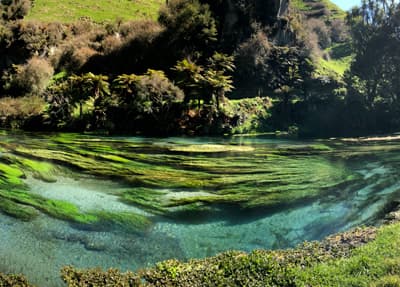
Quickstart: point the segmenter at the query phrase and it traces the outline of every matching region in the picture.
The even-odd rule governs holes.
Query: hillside
[[[292,5],[298,9],[303,12],[308,16],[313,17],[325,17],[333,19],[342,19],[346,16],[346,12],[329,0],[292,0]]]
[[[315,51],[318,58],[315,62],[316,66],[316,73],[321,76],[327,76],[337,78],[342,77],[345,71],[349,69],[353,57],[349,42],[349,38],[343,35],[339,35],[338,29],[346,30],[344,20],[346,16],[346,12],[329,0],[292,0],[292,7],[300,11],[305,17],[306,25],[308,25],[311,31],[317,34],[319,41],[321,51]],[[327,37],[332,38],[328,41],[324,40]]]
[[[109,21],[113,21],[117,19],[127,20],[148,19],[155,19],[161,4],[165,2],[165,0],[118,0],[115,1],[111,0],[72,0],[68,1],[48,0],[35,0],[32,8],[26,19],[47,22],[62,22],[66,23],[73,22],[81,18],[87,18],[96,22]]]

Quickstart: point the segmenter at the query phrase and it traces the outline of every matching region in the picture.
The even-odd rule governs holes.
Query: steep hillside
[[[319,47],[315,50],[316,45],[314,45],[314,52],[317,56],[316,63],[316,71],[318,75],[338,78],[342,77],[345,71],[349,69],[353,57],[349,42],[350,41],[347,30],[348,29],[345,23],[346,12],[329,0],[291,0],[291,7],[301,12],[304,16],[305,22],[310,32],[316,35],[309,37],[309,41],[318,41]]]
[[[156,18],[159,9],[162,3],[165,3],[165,0],[120,0],[116,1],[108,0],[72,0],[68,1],[50,0],[35,0],[32,8],[26,19],[29,20],[35,20],[47,22],[72,22],[82,18],[87,18],[97,22],[108,21],[113,21],[117,19],[128,20]]]
[[[310,17],[327,17],[335,19],[341,18],[342,20],[346,16],[346,12],[329,0],[292,0],[292,5]]]

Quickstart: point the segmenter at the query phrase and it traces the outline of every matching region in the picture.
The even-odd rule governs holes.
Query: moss
[[[160,199],[167,192],[157,191],[152,189],[144,188],[136,188],[134,189],[129,189],[123,191],[122,199],[124,202],[138,206],[151,213],[163,213],[167,210],[163,206]]]
[[[45,182],[56,182],[57,180],[55,174],[54,176],[55,170],[55,166],[47,162],[40,161],[36,161],[24,158],[16,158],[15,161],[20,165],[22,169],[25,169],[32,172],[33,177],[37,179],[41,180]]]
[[[10,200],[3,198],[0,201],[0,211],[10,216],[20,219],[24,221],[29,221],[35,218],[38,214],[38,213],[35,209],[31,207],[18,204]]]
[[[98,211],[90,213],[97,218],[97,225],[102,226],[113,226],[113,227],[117,226],[121,228],[136,232],[137,231],[143,231],[149,228],[153,224],[146,216],[130,212],[115,212]]]
[[[34,286],[30,284],[25,277],[21,275],[17,275],[9,274],[10,275],[2,274],[0,272],[0,286],[3,287],[32,287]]]
[[[98,219],[96,216],[89,214],[85,214],[79,211],[79,209],[74,205],[70,203],[62,201],[54,200],[42,200],[38,205],[34,206],[49,215],[56,218],[70,221],[83,224],[92,224],[98,221]]]
[[[135,274],[131,272],[122,273],[116,269],[111,269],[104,271],[100,269],[84,270],[78,270],[70,266],[66,266],[61,271],[61,275],[64,282],[68,284],[68,286],[90,287],[93,286],[110,286],[130,287],[141,286],[141,282],[140,277]]]
[[[0,163],[0,180],[7,184],[14,185],[21,185],[23,184],[21,178],[25,177],[25,173],[19,168],[14,164],[8,164]]]
[[[59,144],[46,150],[41,145],[29,143],[20,143],[12,149],[26,163],[24,168],[31,168],[34,162],[50,161],[59,165],[71,167],[85,173],[105,178],[118,178],[133,188],[120,194],[121,200],[140,207],[152,213],[167,215],[178,207],[191,209],[196,206],[202,208],[206,205],[221,204],[235,204],[243,208],[271,207],[281,203],[293,204],[319,196],[333,187],[348,181],[349,185],[355,177],[344,165],[328,160],[324,155],[336,156],[336,150],[331,147],[327,141],[302,145],[292,145],[275,147],[266,145],[248,145],[172,144],[152,145],[145,142],[132,143],[127,141],[105,139],[101,141],[86,136],[68,135],[61,134],[49,138],[48,141]],[[188,196],[176,198],[169,196],[184,190]],[[192,196],[200,191],[207,195]]]
[[[389,275],[383,277],[371,284],[371,287],[400,287],[400,276],[398,275]]]

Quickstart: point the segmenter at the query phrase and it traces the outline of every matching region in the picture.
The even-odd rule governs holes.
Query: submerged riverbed
[[[0,137],[0,229],[2,236],[0,243],[0,272],[24,273],[32,283],[42,286],[63,286],[58,271],[63,266],[117,268],[135,270],[169,258],[185,259],[211,256],[226,250],[243,250],[288,248],[306,240],[318,240],[330,234],[364,224],[373,224],[379,221],[391,205],[400,195],[400,142],[399,138],[308,141],[281,140],[258,137],[211,138],[177,138],[155,139],[132,137],[105,137],[68,134],[27,134],[1,132]]]

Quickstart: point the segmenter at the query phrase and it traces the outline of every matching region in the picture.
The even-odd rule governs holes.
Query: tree
[[[88,73],[81,76],[73,75],[68,78],[68,83],[70,87],[70,91],[72,95],[73,102],[77,103],[79,106],[79,112],[80,118],[82,118],[83,112],[83,105],[88,99],[93,99],[96,107],[96,103],[100,104],[104,97],[105,96],[110,94],[110,89],[108,81],[108,77],[103,75],[96,75],[92,73]]]
[[[200,109],[202,97],[201,96],[202,93],[201,88],[201,84],[203,80],[203,67],[195,63],[189,59],[185,59],[178,61],[173,69],[176,73],[177,85],[183,90],[185,95],[184,102],[188,105],[190,105],[191,101],[197,101],[197,105],[198,109]]]
[[[84,82],[84,88],[88,98],[93,100],[95,126],[102,126],[106,120],[106,112],[108,105],[108,97],[110,94],[110,85],[108,81],[108,76],[100,75],[96,75],[92,73],[88,73],[83,76]]]
[[[127,126],[131,122],[139,121],[157,124],[150,127],[154,130],[165,128],[164,132],[171,128],[172,120],[171,110],[175,104],[180,103],[183,99],[183,92],[177,87],[169,81],[164,72],[150,69],[143,75],[120,75],[113,81],[114,111],[119,110],[126,122],[118,124]],[[134,128],[139,129],[139,127]]]
[[[233,90],[233,85],[232,76],[228,74],[233,72],[235,67],[233,62],[234,60],[233,56],[229,56],[216,52],[213,56],[208,59],[208,64],[204,74],[204,81],[206,88],[206,90],[212,97],[210,102],[214,103],[217,110],[219,111],[220,107],[220,102],[224,101],[225,97],[225,93]]]
[[[197,0],[171,0],[165,8],[160,11],[158,20],[166,29],[164,36],[172,53],[177,53],[180,58],[200,53],[201,54],[206,54],[213,49],[212,48],[211,44],[217,40],[217,31],[215,19],[213,17],[209,7],[207,4],[202,4]]]
[[[400,6],[394,0],[363,0],[361,7],[353,9],[349,15],[347,20],[351,27],[352,41],[353,49],[356,55],[351,67],[351,71],[353,75],[359,78],[365,88],[363,93],[366,107],[371,111],[378,104],[384,102],[388,104],[399,104],[398,97],[400,73],[400,50],[398,49],[400,42]]]
[[[71,88],[67,80],[59,83],[55,83],[48,88],[45,93],[46,102],[48,104],[46,112],[49,120],[49,124],[56,127],[61,128],[67,125],[72,119],[72,115],[74,106],[72,97],[70,92]]]
[[[219,110],[221,101],[225,100],[225,93],[231,91],[233,88],[232,76],[228,74],[233,72],[235,67],[233,61],[233,56],[229,56],[221,53],[216,52],[213,56],[208,59],[205,67],[197,64],[188,59],[180,60],[173,69],[177,74],[177,84],[185,93],[185,103],[190,105],[191,100],[197,100],[198,109],[201,109],[201,103],[211,105]]]

